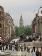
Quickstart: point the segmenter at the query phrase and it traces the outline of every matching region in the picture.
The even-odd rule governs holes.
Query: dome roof
[[[1,5],[0,7],[0,11],[4,11],[4,9]]]

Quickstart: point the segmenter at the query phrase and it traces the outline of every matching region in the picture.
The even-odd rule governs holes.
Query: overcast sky
[[[19,21],[21,14],[22,14],[24,22],[24,25],[30,25],[31,24],[33,19],[34,19],[35,15],[35,14],[39,8],[41,5],[42,7],[42,0],[0,0],[0,5],[4,7],[5,11],[6,12],[10,13],[10,14],[12,17],[14,21],[15,26],[16,25],[19,25]]]

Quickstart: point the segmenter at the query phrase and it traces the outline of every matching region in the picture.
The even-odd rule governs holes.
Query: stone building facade
[[[36,13],[36,15],[33,21],[32,22],[32,32],[35,33],[36,37],[38,34],[38,38],[40,36],[42,40],[42,7],[40,7],[38,11],[38,13]]]
[[[10,40],[10,37],[12,40],[12,34],[16,31],[14,29],[14,25],[13,20],[9,13],[7,13],[5,12],[3,7],[1,5],[0,8],[0,38],[1,38],[6,42]],[[0,41],[1,41],[1,40],[0,39]]]

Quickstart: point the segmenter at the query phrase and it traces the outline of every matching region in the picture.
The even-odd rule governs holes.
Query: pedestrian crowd
[[[13,51],[27,51],[29,54],[31,51],[32,56],[42,56],[42,47],[40,47],[40,51],[38,47],[34,48],[36,47],[31,47],[33,48],[26,46],[26,44],[21,45],[20,43],[20,45],[16,42],[17,43],[13,43],[15,44],[13,45],[8,46],[11,47],[9,49]]]
[[[15,43],[14,41],[14,44],[10,44],[5,46],[7,47],[2,49],[5,50],[3,49],[7,50],[9,50],[7,49],[14,51],[27,51],[29,54],[31,51],[32,56],[42,56],[42,47],[40,47],[40,52],[38,47],[35,48],[35,47],[30,48],[32,47],[25,46],[27,45],[25,44],[21,45],[21,44],[16,43],[18,42]]]

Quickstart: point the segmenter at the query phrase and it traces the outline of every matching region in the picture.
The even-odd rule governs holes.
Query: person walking
[[[35,47],[33,47],[32,52],[32,56],[36,56]]]
[[[42,56],[42,48],[41,46],[40,56]]]
[[[39,51],[37,47],[36,54],[36,56],[41,56]]]
[[[26,45],[24,43],[24,51],[26,51]]]

